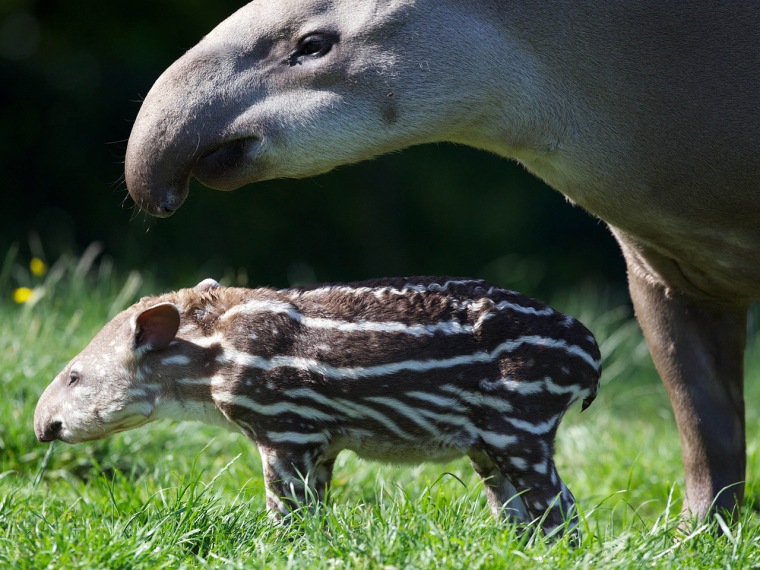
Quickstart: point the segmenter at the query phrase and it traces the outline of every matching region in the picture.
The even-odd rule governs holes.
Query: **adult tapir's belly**
[[[522,160],[527,167],[574,202],[608,223],[619,241],[651,265],[648,269],[672,286],[728,301],[760,299],[760,157],[716,155],[689,157],[688,149],[680,151],[671,141],[651,138],[652,150],[631,144],[621,136],[570,147],[550,159],[528,156]],[[717,153],[719,149],[713,144],[708,150]],[[723,160],[723,164],[714,164],[711,160]]]

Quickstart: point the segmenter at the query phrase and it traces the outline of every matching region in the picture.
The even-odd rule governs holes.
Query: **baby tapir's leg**
[[[326,457],[322,448],[295,446],[280,446],[273,448],[260,445],[259,450],[262,458],[267,508],[276,519],[286,521],[291,512],[304,505],[323,502],[331,479],[335,458]]]
[[[505,517],[512,522],[528,522],[530,518],[521,498],[509,479],[503,474],[492,460],[483,453],[472,451],[470,457],[473,468],[483,480],[487,499],[490,509],[495,518]]]
[[[541,521],[544,532],[548,534],[562,526],[569,520],[572,527],[575,514],[575,499],[561,480],[554,464],[550,447],[543,438],[537,437],[533,438],[521,433],[519,439],[501,447],[490,444],[481,451],[470,451],[470,456],[475,470],[483,478],[490,508],[495,515],[522,522]]]
[[[573,495],[561,480],[555,466],[549,446],[542,440],[523,447],[525,441],[521,442],[521,454],[506,455],[502,453],[494,458],[498,467],[512,483],[520,494],[524,505],[531,520],[540,520],[544,532],[548,534],[569,522],[571,527],[575,526],[576,509]]]

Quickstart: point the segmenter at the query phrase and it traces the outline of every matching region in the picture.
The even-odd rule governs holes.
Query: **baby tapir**
[[[221,287],[211,279],[195,287],[144,299],[116,316],[43,392],[35,411],[35,432],[40,441],[82,442],[138,426],[159,418],[191,419],[237,427],[258,446],[264,466],[268,508],[279,518],[311,496],[323,500],[337,454],[347,448],[363,457],[396,463],[449,460],[466,454],[484,482],[492,513],[525,521],[544,517],[545,531],[561,526],[574,510],[574,499],[554,468],[553,445],[559,422],[570,405],[582,398],[584,410],[596,396],[601,367],[599,350],[592,334],[580,322],[526,297],[479,280],[428,277],[371,281],[276,290]]]

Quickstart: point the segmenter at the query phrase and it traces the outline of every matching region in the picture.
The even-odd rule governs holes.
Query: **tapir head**
[[[478,120],[473,113],[472,94],[493,94],[494,89],[474,87],[466,72],[476,44],[487,50],[489,31],[459,24],[471,16],[453,14],[445,1],[433,11],[421,0],[383,0],[356,2],[352,0],[257,0],[240,9],[166,70],[147,95],[133,128],[126,156],[126,183],[136,204],[154,216],[170,216],[185,200],[191,176],[219,190],[232,190],[247,183],[282,177],[306,177],[416,143],[457,139],[458,121],[471,125]],[[469,82],[468,90],[461,90],[462,82]]]
[[[166,348],[178,330],[180,319],[176,306],[170,303],[160,303],[135,311],[134,307],[121,313],[105,326],[83,351],[73,359],[51,383],[39,399],[34,416],[35,433],[39,441],[51,441],[57,439],[70,443],[96,439],[146,423],[150,420],[155,406],[144,370],[139,365],[146,355]]]

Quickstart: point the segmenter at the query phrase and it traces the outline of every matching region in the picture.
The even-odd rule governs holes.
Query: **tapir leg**
[[[743,386],[743,355],[746,342],[747,304],[722,304],[703,300],[675,291],[648,277],[641,263],[628,251],[629,286],[635,310],[653,359],[670,399],[680,434],[685,475],[687,500],[683,507],[685,512],[701,519],[714,510],[725,510],[733,516],[743,500],[746,461]]]
[[[261,454],[266,492],[266,502],[268,510],[275,519],[288,523],[291,512],[305,505],[313,506],[317,502],[322,502],[332,473],[333,460],[324,461],[319,449],[297,445],[289,446],[284,445],[274,448],[258,445]]]
[[[521,497],[511,482],[500,470],[486,454],[472,450],[470,454],[472,466],[483,481],[489,506],[494,517],[498,519],[502,517],[513,522],[530,522],[530,517]]]

